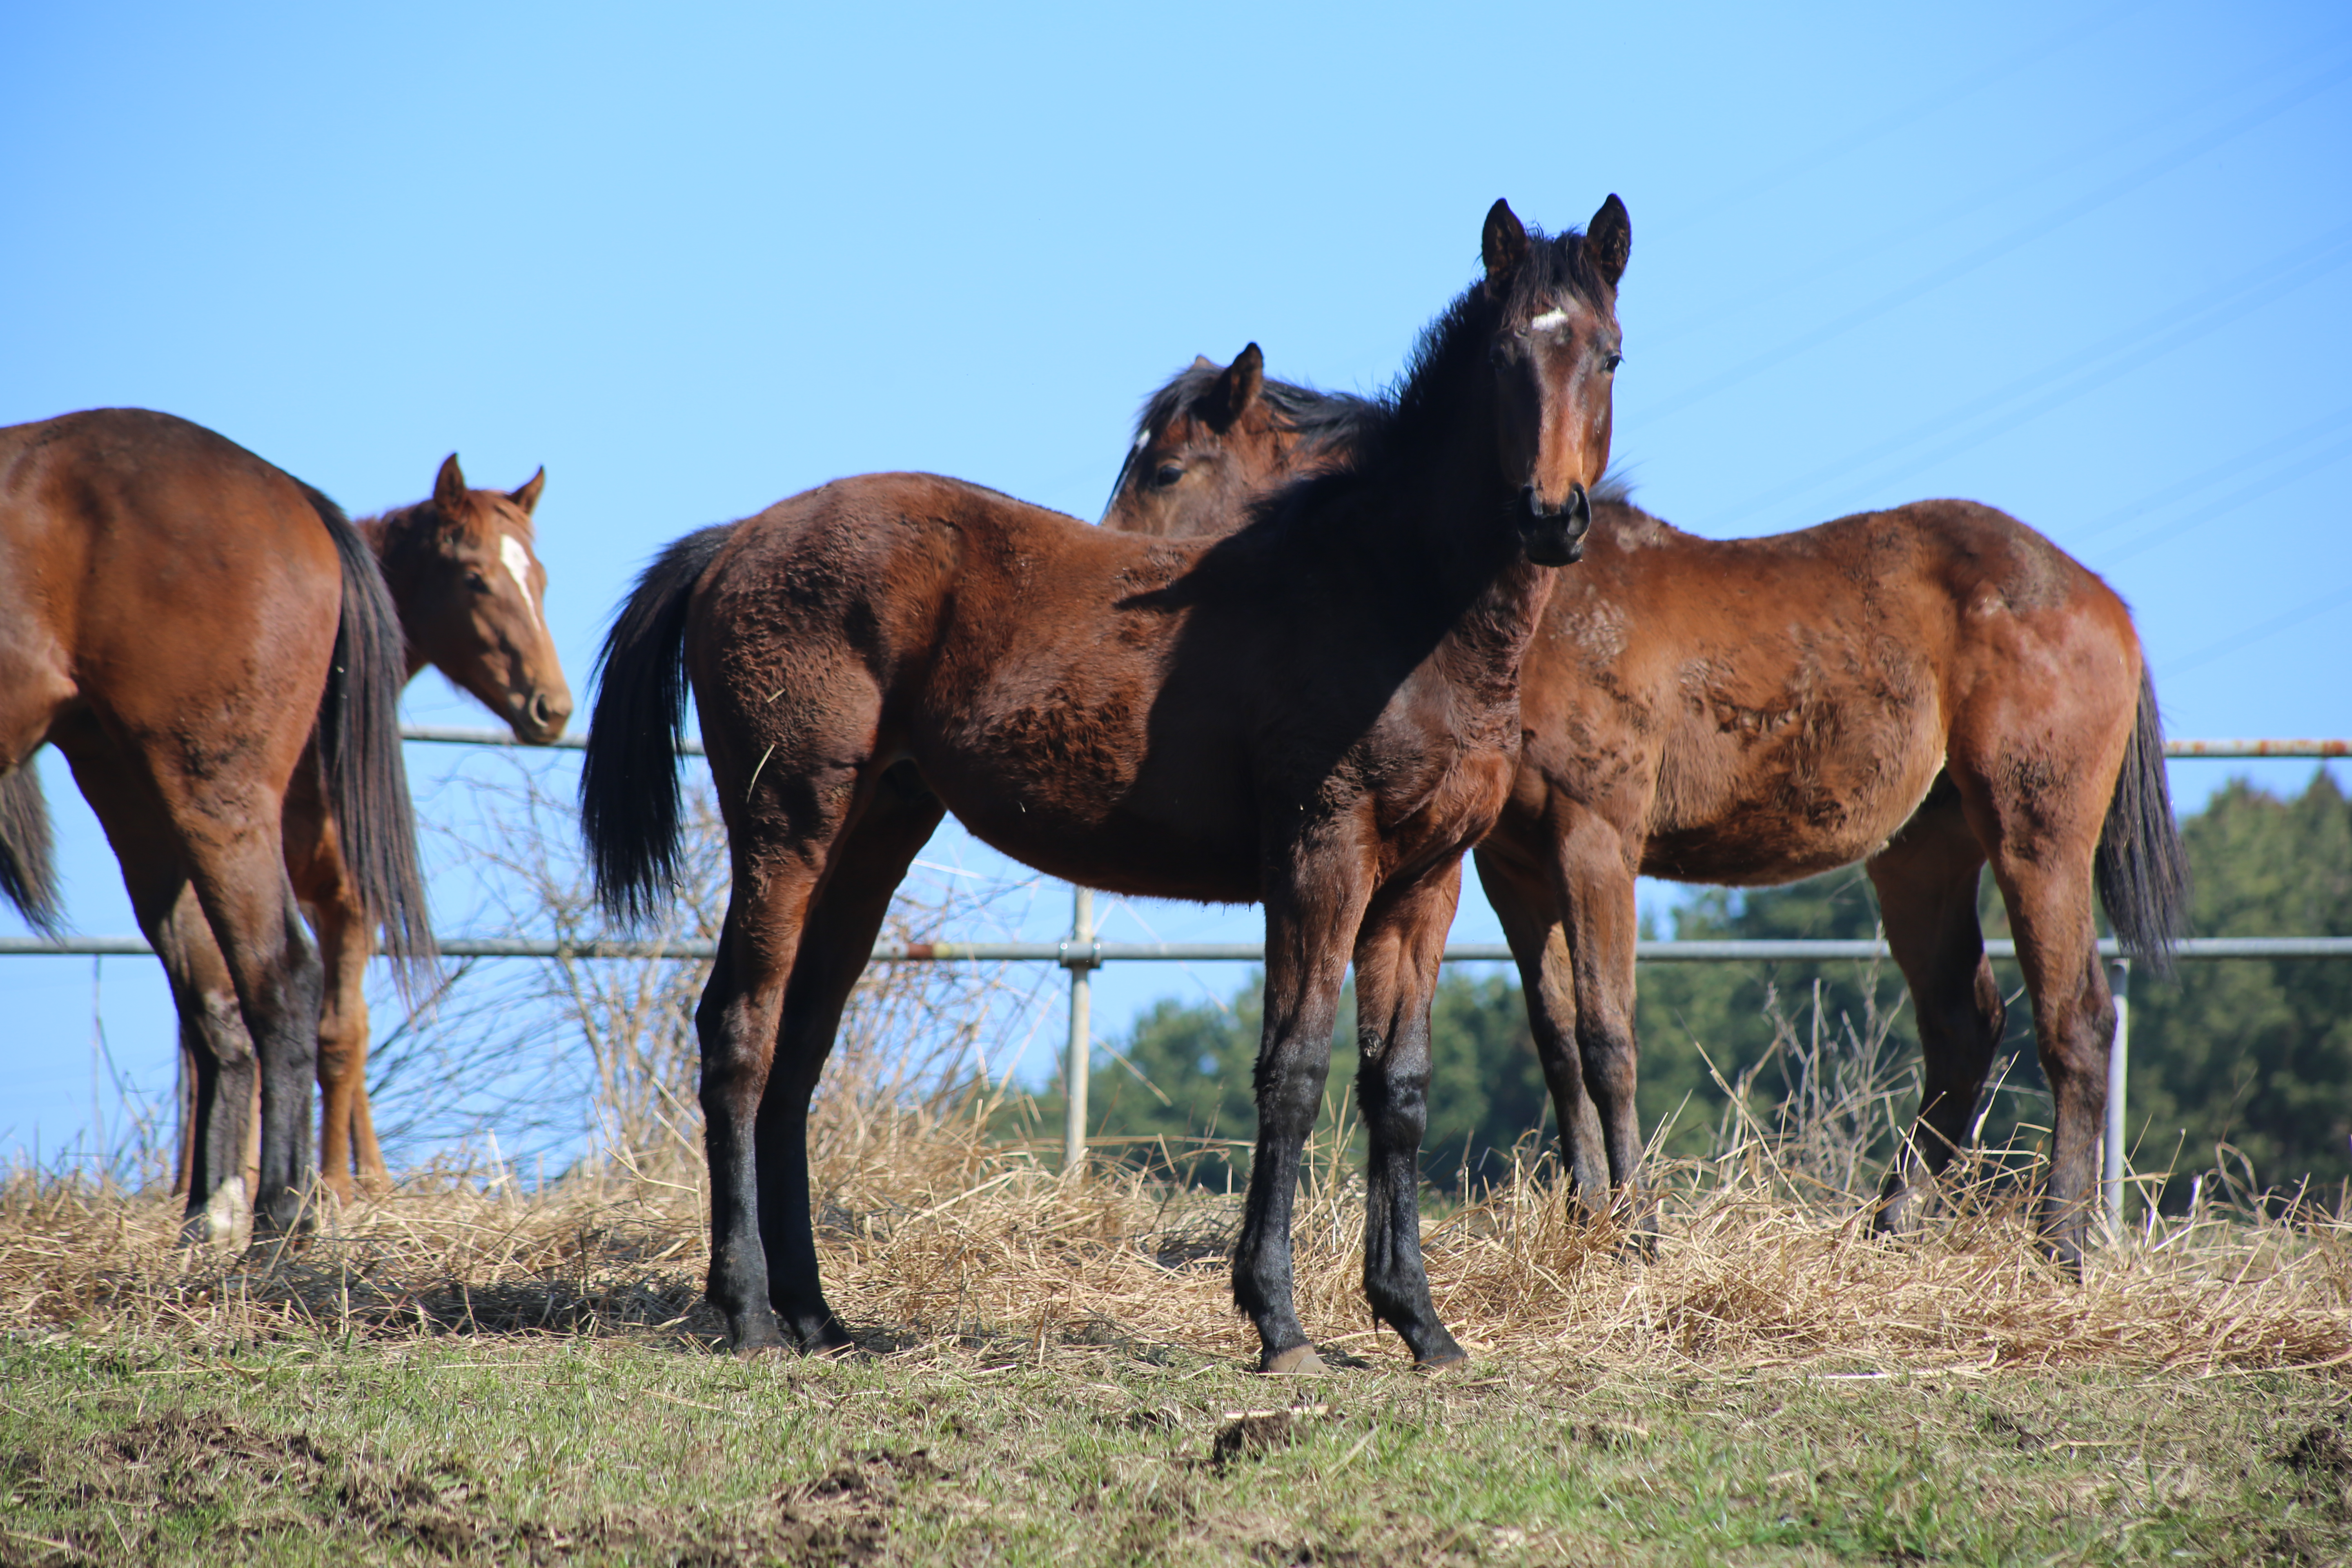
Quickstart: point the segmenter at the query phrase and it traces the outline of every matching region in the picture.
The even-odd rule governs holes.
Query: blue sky
[[[364,512],[417,499],[452,448],[477,482],[513,486],[543,462],[550,617],[576,684],[630,574],[667,538],[847,472],[916,467],[963,476],[1092,519],[1142,395],[1193,355],[1262,342],[1273,374],[1358,391],[1386,384],[1421,327],[1475,272],[1479,219],[1498,194],[1537,223],[1578,224],[1613,189],[1633,213],[1616,447],[1652,510],[1703,534],[1760,533],[1926,495],[1967,495],[2015,511],[2110,578],[2133,604],[2176,736],[2351,733],[2352,520],[2352,16],[2318,4],[2221,8],[2163,1],[2119,5],[1663,7],[1185,6],[989,15],[973,8],[39,6],[12,19],[0,61],[0,424],[106,403],[163,407],[217,428]],[[89,960],[0,960],[0,1148],[58,1145],[89,1117],[93,986]],[[169,1080],[168,1005],[152,963],[105,964],[96,1006],[117,1061],[142,1081]],[[78,930],[133,929],[111,860],[54,756],[44,761]],[[1114,933],[1246,938],[1254,913],[1154,906],[1114,914]],[[1106,1026],[1196,979],[1136,965],[1099,984]],[[416,721],[485,721],[430,674],[407,700]],[[2176,764],[2176,795],[2192,806],[2233,769]],[[988,865],[984,850],[945,836],[936,855]],[[2273,763],[2257,776],[2294,790],[2310,767]],[[1466,906],[1457,934],[1491,938],[1492,916]],[[1037,900],[1039,935],[1065,915],[1058,895]],[[420,786],[452,764],[413,749]]]

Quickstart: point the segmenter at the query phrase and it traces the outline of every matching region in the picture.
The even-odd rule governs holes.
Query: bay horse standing
[[[2014,517],[1964,500],[1923,501],[1766,538],[1717,541],[1685,534],[1604,489],[1580,571],[1562,574],[1522,671],[1524,749],[1508,803],[1475,859],[1517,959],[1572,1184],[1588,1205],[1612,1189],[1643,1227],[1634,1023],[1635,877],[1746,886],[1782,883],[1862,860],[1876,891],[1887,942],[1912,992],[1923,1049],[1924,1093],[1916,1126],[1888,1170],[1874,1223],[1887,1232],[1916,1229],[1940,1173],[1967,1141],[2004,1018],[1977,913],[1979,871],[1990,864],[2010,917],[2057,1114],[2039,1229],[2056,1258],[2078,1268],[2091,1207],[2115,1011],[2095,942],[2094,889],[2127,948],[2160,971],[2185,919],[2185,864],[2168,799],[2156,699],[2126,606],[2101,580]],[[1266,380],[1255,343],[1225,368],[1201,359],[1148,400],[1103,526],[1171,539],[1229,531],[1266,489],[1348,459],[1370,415],[1362,400]]]
[[[373,552],[331,500],[215,433],[166,414],[110,408],[0,430],[0,889],[35,924],[53,930],[58,913],[45,807],[29,759],[47,742],[63,752],[119,859],[139,924],[162,958],[181,1020],[203,1040],[194,1073],[195,1136],[186,1211],[189,1234],[201,1235],[215,1192],[239,1173],[246,1116],[258,1079],[261,1126],[254,1220],[263,1235],[296,1230],[314,1173],[308,1116],[321,1004],[321,965],[304,931],[281,849],[283,799],[314,738],[325,802],[359,899],[385,926],[387,951],[412,966],[429,963],[432,950],[396,725],[402,636]],[[206,954],[215,954],[229,983],[226,993],[204,981]]]
[[[712,1190],[710,1290],[738,1349],[839,1349],[850,1342],[822,1295],[812,1233],[805,1134],[811,1094],[896,885],[947,810],[986,843],[1051,875],[1128,893],[1266,906],[1268,1001],[1255,1080],[1261,1123],[1232,1279],[1270,1373],[1320,1365],[1294,1312],[1289,1229],[1304,1143],[1320,1103],[1342,976],[1353,953],[1370,1153],[1364,1286],[1372,1307],[1424,1364],[1463,1355],[1433,1310],[1418,1243],[1418,1152],[1426,1116],[1429,1006],[1465,849],[1501,809],[1518,747],[1517,668],[1559,564],[1574,559],[1608,451],[1615,290],[1631,243],[1624,209],[1612,195],[1583,235],[1532,236],[1497,202],[1483,232],[1485,275],[1426,333],[1405,381],[1343,465],[1270,498],[1239,533],[1210,542],[1129,539],[957,480],[908,473],[843,479],[674,543],[644,574],[607,638],[583,781],[583,826],[604,900],[616,914],[646,913],[677,865],[676,739],[689,680],[730,838],[731,899],[698,1020]]]
[[[404,679],[411,681],[428,663],[499,717],[524,745],[546,745],[561,736],[573,705],[544,614],[547,573],[535,553],[534,511],[545,483],[543,468],[512,492],[468,488],[455,453],[440,466],[427,500],[356,522],[380,564],[405,643]],[[317,1068],[321,1094],[320,1159],[322,1181],[341,1200],[351,1201],[357,1186],[381,1191],[390,1179],[372,1122],[364,1077],[371,1030],[363,982],[375,929],[346,862],[326,797],[322,767],[314,743],[297,768],[286,796],[283,824],[284,856],[298,898],[318,933],[325,970]],[[197,953],[198,982],[212,994],[230,995],[228,974],[216,952]],[[186,1190],[193,1166],[195,1125],[191,1118],[183,1126],[179,1190]],[[197,1031],[183,1024],[184,1082],[193,1083]],[[234,1022],[226,1014],[208,1009],[205,1027]]]

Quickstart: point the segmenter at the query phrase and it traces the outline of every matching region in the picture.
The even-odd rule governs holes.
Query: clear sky
[[[1389,383],[1422,324],[1475,275],[1480,218],[1498,194],[1535,223],[1579,224],[1613,190],[1633,214],[1615,448],[1653,510],[1702,534],[1770,532],[1876,504],[1960,494],[2014,511],[2109,578],[2133,604],[2175,736],[2352,734],[2352,14],[2315,3],[2228,7],[2159,0],[2108,6],[1096,6],[994,16],[974,7],[37,5],[11,16],[0,61],[0,424],[111,403],[163,408],[216,428],[364,512],[419,498],[452,448],[478,484],[550,473],[540,518],[551,626],[582,695],[602,621],[638,565],[670,537],[848,472],[909,467],[963,476],[1090,519],[1100,510],[1139,398],[1198,352],[1223,359],[1255,338],[1276,375],[1367,392]],[[169,1005],[150,962],[0,959],[0,1150],[65,1142],[89,1116],[94,1007],[117,1061],[141,1082],[169,1081]],[[63,839],[70,924],[94,933],[134,929],[110,858],[53,753],[41,764]],[[1155,906],[1113,912],[1111,935],[1247,938],[1255,913]],[[1151,996],[1236,981],[1129,965],[1100,982],[1098,1016],[1114,1030]],[[430,675],[408,697],[413,721],[488,722]],[[2231,767],[2177,763],[2176,798],[2193,807]],[[1492,915],[1466,906],[1456,934],[1491,940]],[[2257,772],[2273,788],[2300,788],[2305,763]],[[1066,917],[1060,896],[1039,896],[1036,934]],[[950,829],[936,855],[991,862]],[[421,787],[448,762],[412,748]]]

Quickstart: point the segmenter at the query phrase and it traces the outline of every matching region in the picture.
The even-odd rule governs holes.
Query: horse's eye
[[[1604,372],[1612,373],[1622,364],[1624,356],[1620,353],[1611,353],[1606,356],[1603,367]]]
[[[467,574],[467,584],[469,589],[478,592],[487,591],[489,585],[487,577],[480,571],[469,569]]]
[[[1171,462],[1160,465],[1153,475],[1154,486],[1163,488],[1171,486],[1180,480],[1184,471],[1182,465]]]

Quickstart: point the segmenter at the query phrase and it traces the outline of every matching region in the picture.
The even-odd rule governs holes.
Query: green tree
[[[1255,1136],[1254,1070],[1262,1024],[1262,978],[1253,978],[1226,1005],[1159,1001],[1121,1037],[1097,1051],[1088,1100],[1097,1138],[1130,1140],[1126,1156],[1160,1166],[1170,1162],[1150,1140],[1165,1139],[1168,1151],[1182,1157],[1190,1140],[1211,1138],[1247,1143]],[[1443,976],[1433,1004],[1433,1056],[1429,1123],[1422,1166],[1432,1181],[1447,1187],[1507,1175],[1513,1144],[1545,1131],[1548,1099],[1517,987],[1500,974],[1476,976],[1449,972]],[[1331,1115],[1350,1105],[1357,1066],[1351,988],[1342,998],[1326,1095]],[[1244,1148],[1196,1154],[1173,1161],[1203,1186],[1238,1185],[1248,1169]]]
[[[2233,1148],[2232,1173],[2260,1188],[2332,1187],[2352,1175],[2352,963],[2294,961],[2186,963],[2167,982],[2142,974],[2133,988],[2130,1117],[2140,1167],[2210,1170]],[[1749,1081],[1750,1110],[1768,1123],[1803,1065],[1791,1041],[1848,1050],[1877,1035],[1896,1060],[1916,1061],[1918,1049],[1903,979],[1893,963],[1644,964],[1639,973],[1640,1118],[1670,1155],[1705,1153],[1727,1107],[1721,1082]],[[2183,826],[2193,881],[2192,929],[2203,935],[2352,935],[2352,806],[2324,769],[2300,798],[2288,802],[2238,781]],[[1089,1093],[1100,1133],[1117,1139],[1255,1138],[1253,1079],[1262,1011],[1255,979],[1223,1005],[1161,1001],[1097,1055]],[[1441,1186],[1507,1173],[1512,1147],[1532,1131],[1554,1135],[1517,985],[1501,975],[1446,972],[1433,1006],[1433,1085],[1423,1169]],[[1685,939],[1870,938],[1878,932],[1874,894],[1858,867],[1776,889],[1699,889],[1673,912],[1673,935]],[[2045,1138],[2049,1106],[2019,970],[2007,961],[1995,965],[2009,1015],[1981,1130],[1988,1146],[2030,1149]],[[1327,1100],[1340,1106],[1355,1075],[1352,997],[1343,998]],[[1239,1149],[1203,1157],[1188,1169],[1205,1185],[1242,1181],[1248,1155]],[[1988,877],[1979,904],[1988,935],[2007,935],[2006,919]],[[1867,1152],[1881,1161],[1891,1152],[1891,1129],[1916,1109],[1899,1103]],[[1058,1096],[1042,1109],[1057,1126]]]
[[[2292,1190],[2305,1182],[2332,1195],[2352,1173],[2352,965],[2336,960],[2183,963],[2169,980],[2137,977],[2132,994],[2129,1120],[2139,1165],[2189,1172],[2220,1168],[2256,1189]],[[2240,779],[2228,784],[2182,829],[2192,875],[2192,930],[2201,936],[2352,935],[2352,805],[2324,768],[2299,798],[2284,800]],[[2169,1205],[2185,1202],[2184,1179],[2167,1193]]]

